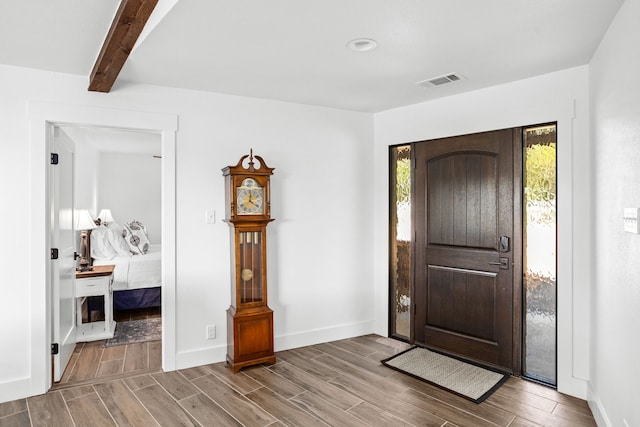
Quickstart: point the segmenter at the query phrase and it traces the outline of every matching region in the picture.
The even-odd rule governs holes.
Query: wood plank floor
[[[596,426],[586,402],[558,393],[551,389],[513,377],[483,403],[476,404],[383,366],[379,361],[406,348],[406,344],[375,334],[275,353],[277,364],[247,368],[234,375],[224,362],[177,371],[136,374],[107,381],[96,380],[91,384],[71,386],[26,399],[0,404],[0,426],[295,426],[408,426],[471,427]]]
[[[55,384],[53,389],[67,388],[73,385],[90,384],[98,380],[104,381],[113,378],[142,373],[160,372],[161,368],[161,341],[156,341],[109,347],[103,347],[105,340],[99,340],[90,342],[78,343],[59,383]],[[114,315],[114,321],[119,322],[161,317],[160,307],[130,310],[115,310]],[[104,313],[93,311],[92,316],[93,321],[104,320]]]

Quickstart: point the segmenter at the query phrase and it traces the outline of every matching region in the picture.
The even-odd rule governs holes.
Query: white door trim
[[[162,153],[162,238],[163,242],[162,265],[163,286],[162,291],[162,349],[163,371],[175,371],[176,359],[176,314],[175,310],[176,280],[176,180],[175,170],[176,134],[178,128],[178,115],[157,113],[33,101],[28,103],[28,112],[30,135],[30,169],[29,173],[31,196],[30,206],[29,263],[29,282],[31,298],[30,381],[30,396],[45,393],[51,386],[51,317],[50,260],[48,168],[50,157],[48,130],[51,125],[80,125],[157,132],[161,135]]]

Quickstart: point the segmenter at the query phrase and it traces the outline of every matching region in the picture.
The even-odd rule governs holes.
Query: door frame
[[[593,217],[589,203],[590,159],[589,155],[588,94],[583,83],[588,75],[583,68],[578,67],[556,76],[524,81],[517,85],[492,88],[486,92],[423,103],[404,110],[376,115],[374,169],[375,204],[374,233],[375,246],[374,261],[374,277],[376,318],[375,331],[386,336],[388,329],[389,292],[388,265],[389,147],[414,141],[432,139],[454,135],[517,126],[527,123],[557,123],[557,254],[558,308],[557,387],[559,392],[586,399],[588,394],[590,329],[590,270],[582,264],[591,258],[590,231]],[[549,91],[554,92],[553,102],[549,102]],[[451,119],[455,110],[455,120]]]
[[[51,128],[56,125],[71,125],[103,127],[130,130],[139,130],[160,133],[162,148],[162,234],[163,238],[162,269],[163,286],[162,291],[162,367],[164,371],[176,370],[176,194],[176,173],[175,169],[176,149],[176,133],[178,129],[178,115],[172,114],[156,113],[78,105],[58,104],[31,100],[28,104],[30,150],[30,189],[31,193],[29,243],[29,276],[31,316],[30,365],[31,369],[30,384],[30,396],[45,393],[52,386],[51,341],[52,321],[51,316],[52,308],[50,274],[51,270],[50,253],[49,188],[50,140]]]

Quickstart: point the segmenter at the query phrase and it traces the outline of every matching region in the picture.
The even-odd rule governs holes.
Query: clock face
[[[255,180],[251,178],[244,179],[241,185],[237,189],[237,215],[260,215],[264,213],[264,205],[263,188],[259,186]]]

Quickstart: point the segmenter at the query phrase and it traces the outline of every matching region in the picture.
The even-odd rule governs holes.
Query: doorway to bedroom
[[[79,226],[76,231],[88,233],[88,260],[96,272],[102,268],[113,269],[109,279],[112,292],[108,296],[96,295],[76,299],[77,345],[55,389],[115,376],[160,371],[162,366],[162,302],[161,297],[162,275],[161,269],[162,261],[162,152],[161,135],[157,133],[107,128],[62,125],[57,127],[59,136],[75,142],[74,191],[75,208],[78,213],[88,212],[94,223],[91,230],[85,231]],[[95,329],[95,325],[110,324],[112,320],[115,325],[113,339],[83,331]],[[91,282],[93,273],[87,272],[76,276],[76,289],[83,287],[83,282]]]

